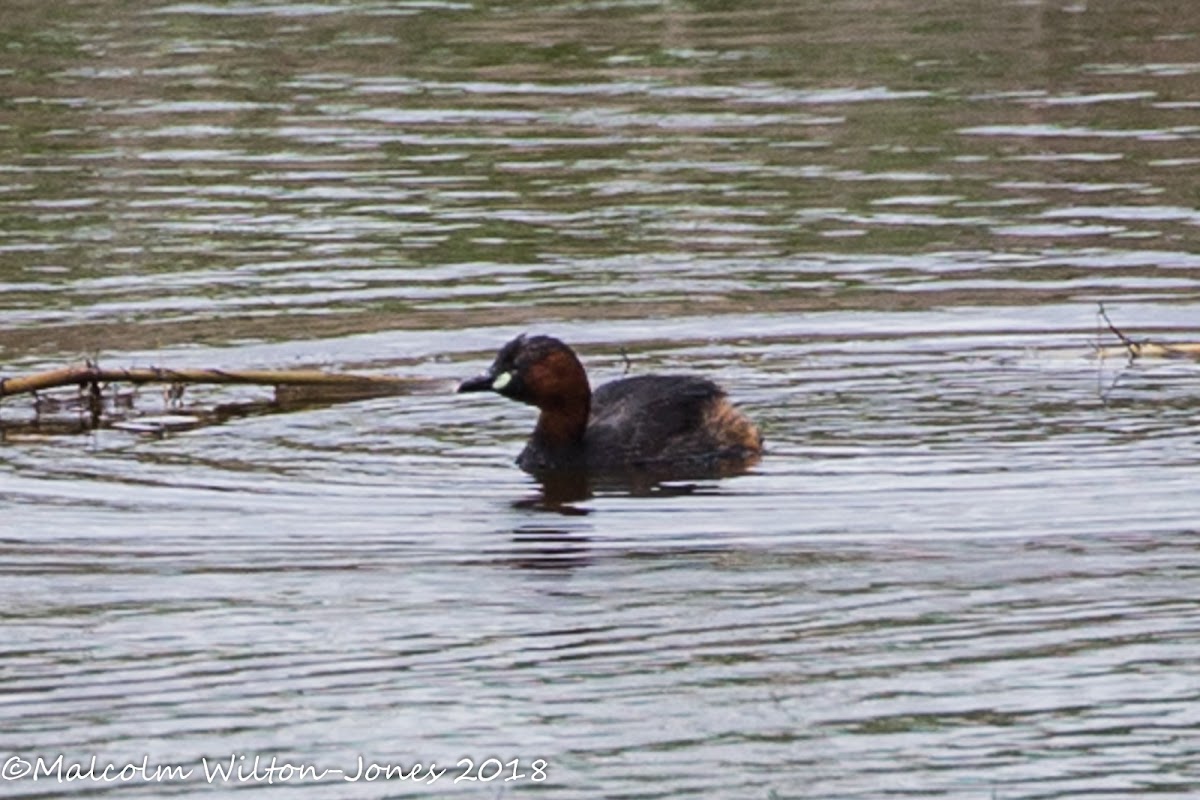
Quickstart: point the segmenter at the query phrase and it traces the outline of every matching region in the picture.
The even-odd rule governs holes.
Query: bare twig
[[[1104,307],[1103,303],[1098,303],[1098,315],[1104,322],[1108,328],[1129,350],[1131,357],[1136,357],[1141,344],[1131,339],[1115,326],[1109,317]]]
[[[628,374],[632,367],[632,364],[626,348],[623,345],[619,350],[624,366],[624,370],[623,374]]]

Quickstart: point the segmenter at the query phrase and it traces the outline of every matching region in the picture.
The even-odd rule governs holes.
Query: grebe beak
[[[493,384],[497,377],[489,371],[468,379],[460,383],[456,390],[457,393],[489,391],[493,391]]]
[[[514,375],[511,371],[499,371],[490,370],[480,375],[462,382],[457,389],[457,393],[483,391],[493,391],[504,394],[504,390],[512,384]]]

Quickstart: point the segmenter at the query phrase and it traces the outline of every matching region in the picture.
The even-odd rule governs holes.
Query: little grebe
[[[762,437],[757,428],[726,400],[724,390],[705,378],[687,375],[647,375],[612,381],[591,392],[585,370],[571,348],[553,337],[521,335],[503,346],[489,370],[460,384],[458,392],[491,391],[539,408],[540,413],[535,430],[516,462],[523,470],[535,474],[572,470],[595,471],[642,469],[665,473],[730,475],[756,463],[762,454]]]

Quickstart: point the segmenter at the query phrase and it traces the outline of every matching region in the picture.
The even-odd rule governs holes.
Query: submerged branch
[[[0,399],[16,395],[30,395],[33,399],[34,419],[0,419],[0,442],[21,434],[39,435],[93,430],[102,427],[115,427],[137,432],[162,433],[221,422],[232,417],[340,403],[390,395],[444,391],[446,382],[428,379],[325,372],[314,370],[248,370],[145,368],[109,369],[90,362],[34,374],[0,379]],[[184,407],[182,399],[186,386],[194,384],[236,384],[274,387],[274,399],[227,403],[211,408]],[[135,392],[122,392],[116,389],[121,384],[141,385],[154,383],[166,385],[162,396],[173,412],[151,416],[134,409]],[[68,398],[38,392],[63,387],[77,387],[78,393]]]
[[[28,375],[0,379],[0,398],[14,395],[34,393],[45,389],[72,386],[97,388],[100,384],[127,382],[132,384],[161,383],[176,385],[197,384],[240,384],[274,386],[336,387],[361,390],[366,394],[406,393],[421,381],[393,376],[376,376],[345,373],[331,373],[314,370],[246,370],[147,368],[104,368],[89,363]]]
[[[1200,342],[1161,343],[1148,340],[1136,340],[1128,336],[1114,325],[1101,302],[1097,313],[1108,328],[1121,342],[1121,348],[1101,347],[1097,350],[1102,358],[1119,354],[1127,355],[1130,360],[1141,357],[1152,358],[1177,358],[1200,359]]]

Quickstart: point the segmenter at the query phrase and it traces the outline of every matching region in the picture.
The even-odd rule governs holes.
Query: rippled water
[[[7,10],[0,67],[0,374],[24,374],[90,358],[108,366],[350,369],[416,378],[411,394],[273,409],[267,389],[191,387],[181,411],[237,406],[211,424],[159,437],[110,428],[81,433],[77,410],[45,411],[19,396],[0,405],[0,796],[261,794],[330,797],[464,796],[862,798],[1193,797],[1200,786],[1199,397],[1193,361],[1097,356],[1096,344],[1119,344],[1097,316],[1100,302],[1130,336],[1200,341],[1200,256],[1196,251],[1200,11],[1190,3],[764,2],[757,3],[451,2],[20,4]],[[519,330],[551,332],[577,345],[595,382],[655,370],[711,374],[765,430],[769,453],[750,475],[557,502],[511,464],[533,422],[529,408],[449,391]],[[21,777],[23,763],[63,761],[188,770],[159,780]],[[349,781],[362,773],[435,762],[450,771],[429,785],[399,779]],[[134,397],[132,414],[178,413],[148,386]],[[242,776],[209,782],[205,770],[233,759]]]

